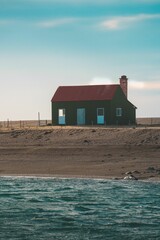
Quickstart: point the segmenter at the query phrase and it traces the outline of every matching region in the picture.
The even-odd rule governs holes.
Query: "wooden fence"
[[[51,125],[51,120],[24,120],[14,121],[9,120],[5,121],[0,121],[0,128],[27,128],[36,127],[47,126]]]
[[[160,118],[137,118],[137,124],[140,125],[149,125],[153,126],[156,125],[160,125]]]

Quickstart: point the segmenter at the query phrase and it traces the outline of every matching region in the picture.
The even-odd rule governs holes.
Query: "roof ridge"
[[[116,84],[112,83],[114,84],[101,84],[87,85],[88,84],[84,85],[70,85],[64,86],[66,85],[60,86],[57,88],[62,87],[86,87],[99,86],[120,86],[120,84]]]

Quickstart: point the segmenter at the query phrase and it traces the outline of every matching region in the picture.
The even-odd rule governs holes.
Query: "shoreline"
[[[43,174],[44,175],[39,174],[31,175],[33,174],[24,175],[20,174],[4,175],[0,174],[0,178],[14,178],[18,179],[22,178],[35,179],[60,179],[64,180],[66,179],[71,180],[69,179],[86,180],[109,181],[113,181],[134,182],[155,182],[160,183],[160,179],[159,177],[147,178],[139,179],[135,181],[129,180],[125,180],[124,178],[120,178],[114,177],[112,178],[108,176],[109,177],[95,176],[80,176],[74,175],[70,176],[64,175],[59,175]]]

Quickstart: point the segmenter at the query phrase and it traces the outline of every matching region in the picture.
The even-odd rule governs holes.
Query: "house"
[[[52,124],[55,125],[128,125],[136,123],[136,107],[132,103],[128,101],[127,97],[128,87],[128,79],[124,74],[120,79],[120,84],[100,85],[94,85],[72,86],[60,86],[56,91],[51,101],[52,103]]]

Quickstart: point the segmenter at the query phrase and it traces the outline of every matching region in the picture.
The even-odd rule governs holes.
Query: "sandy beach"
[[[160,127],[147,128],[143,127],[118,128],[94,127],[39,127],[39,128],[0,129],[0,176],[13,175],[49,176],[74,177],[89,177],[115,179],[122,179],[125,177],[132,175],[138,179],[145,179],[160,180]]]

